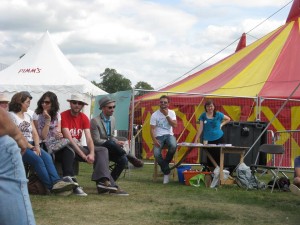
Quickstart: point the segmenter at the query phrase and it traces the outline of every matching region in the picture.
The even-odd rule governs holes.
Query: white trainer
[[[73,189],[73,194],[79,196],[87,196],[88,194],[83,191],[82,187],[79,186]]]
[[[164,175],[163,180],[163,184],[165,184],[169,183],[169,175]]]
[[[290,184],[289,188],[292,193],[296,195],[300,196],[300,190],[296,185],[292,184]]]

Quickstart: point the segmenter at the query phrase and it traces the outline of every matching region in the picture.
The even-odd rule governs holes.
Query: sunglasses
[[[48,105],[52,102],[48,101],[42,101],[41,104],[45,104]]]
[[[70,101],[72,104],[76,105],[80,105],[80,106],[84,104],[83,102],[77,101]]]
[[[117,106],[105,106],[109,109],[113,109]]]
[[[166,101],[160,101],[160,104],[168,104],[168,102]]]

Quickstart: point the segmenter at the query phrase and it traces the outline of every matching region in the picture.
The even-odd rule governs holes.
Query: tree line
[[[123,75],[119,73],[114,69],[106,68],[104,72],[99,75],[102,80],[100,83],[95,82],[97,81],[92,81],[92,83],[101,89],[109,93],[114,93],[120,91],[122,91],[131,90],[132,88],[137,89],[152,90],[154,89],[151,85],[146,82],[142,81],[137,82],[137,83],[133,88],[131,81],[128,79]],[[138,93],[139,96],[142,93]]]

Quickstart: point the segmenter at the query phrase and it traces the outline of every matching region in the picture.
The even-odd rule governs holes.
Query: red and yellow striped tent
[[[295,130],[299,128],[300,122],[300,104],[296,101],[300,99],[300,88],[296,90],[300,80],[300,0],[294,0],[293,4],[285,24],[248,46],[244,47],[238,47],[235,53],[212,65],[181,80],[159,90],[159,92],[148,94],[142,98],[138,99],[140,107],[139,117],[144,125],[143,132],[143,139],[145,143],[150,143],[151,139],[149,135],[147,122],[152,112],[157,109],[158,99],[162,92],[168,93],[172,98],[173,107],[176,111],[181,124],[177,130],[177,136],[182,139],[178,141],[192,141],[196,131],[196,121],[203,109],[198,107],[199,103],[203,100],[203,97],[195,97],[180,95],[177,93],[198,93],[204,95],[210,95],[219,96],[217,103],[220,107],[217,109],[229,115],[233,120],[242,121],[240,120],[253,121],[258,119],[256,110],[257,98],[261,99],[261,110],[259,120],[269,122],[286,99],[290,97],[295,100],[288,103],[284,109],[277,117],[270,128],[274,131],[283,130]],[[292,160],[295,156],[300,154],[298,140],[294,140],[293,144],[297,150],[289,153],[288,157],[289,164],[292,164]],[[152,156],[151,151],[151,144],[145,144],[143,148],[143,153],[145,158]],[[194,114],[188,115],[186,111],[194,111]],[[185,130],[186,134],[182,135],[182,130]],[[227,96],[226,101],[223,96]]]

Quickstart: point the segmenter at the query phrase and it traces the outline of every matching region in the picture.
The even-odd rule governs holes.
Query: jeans
[[[115,181],[118,179],[122,172],[124,170],[128,163],[128,160],[126,155],[126,151],[120,146],[113,141],[109,140],[108,139],[102,146],[107,148],[108,150],[109,156],[109,160],[115,162],[115,165],[111,173],[111,175]]]
[[[294,160],[294,165],[295,171],[297,167],[298,170],[300,167],[300,156],[297,156]],[[296,175],[296,171],[294,173],[294,177],[298,176]]]
[[[60,178],[57,172],[53,162],[52,158],[45,150],[41,149],[41,156],[36,155],[31,149],[27,149],[24,155],[23,156],[23,162],[28,164],[34,167],[34,169],[42,183],[50,190],[52,189],[53,185],[54,184],[60,180]]]
[[[23,164],[22,159],[19,148],[14,140],[8,136],[0,136],[0,152],[1,156],[0,165],[0,221],[1,225],[35,225],[35,221],[30,200],[27,187],[27,181]]]
[[[160,143],[160,147],[154,146],[153,150],[154,154],[155,159],[156,157],[157,162],[160,166],[163,173],[163,174],[167,175],[170,173],[170,169],[169,164],[171,162],[176,151],[177,142],[176,141],[175,137],[172,135],[164,135],[162,136],[157,136],[156,138],[159,142]],[[162,153],[162,149],[165,145],[168,146],[168,150],[165,159],[163,157],[161,151]]]

